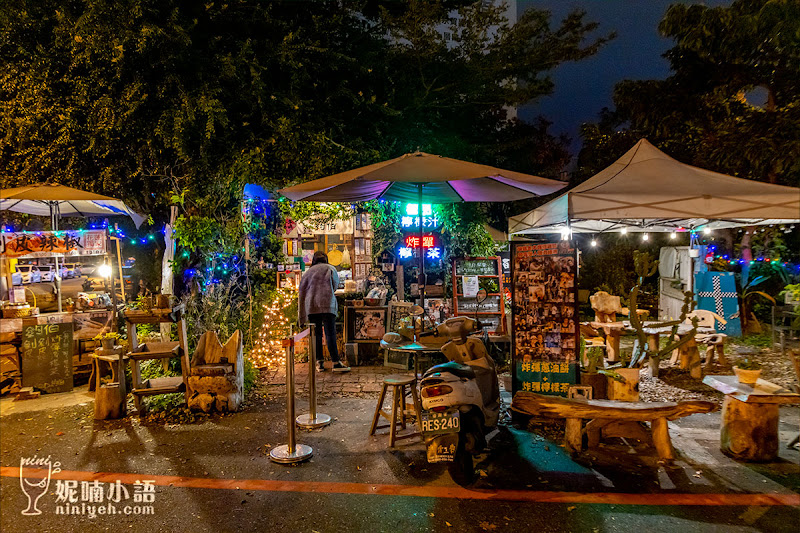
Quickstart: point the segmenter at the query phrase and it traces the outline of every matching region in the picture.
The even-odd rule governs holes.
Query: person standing
[[[315,326],[315,349],[320,371],[324,371],[323,338],[324,331],[326,342],[333,364],[333,372],[346,372],[351,370],[341,363],[337,347],[336,326],[336,319],[338,308],[334,292],[339,284],[339,277],[335,268],[329,264],[327,254],[318,250],[314,254],[310,268],[303,273],[299,288],[298,322],[302,326],[309,322]]]

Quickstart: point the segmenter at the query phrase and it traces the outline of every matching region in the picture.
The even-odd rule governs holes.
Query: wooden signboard
[[[73,323],[54,323],[47,324],[23,326],[22,361],[22,387],[34,387],[49,393],[71,391],[73,387]]]
[[[500,257],[453,258],[453,316],[477,316],[480,321],[486,325],[490,333],[505,334],[504,323],[502,319],[505,313],[504,288]],[[475,297],[464,297],[462,276],[477,276],[480,288],[491,287],[487,291],[487,297],[479,306]]]
[[[512,351],[513,393],[522,390],[545,394],[567,395],[569,386],[576,383],[578,375],[577,353],[579,348],[579,330],[576,281],[577,273],[576,249],[571,241],[561,240],[560,235],[544,235],[535,242],[512,242]]]

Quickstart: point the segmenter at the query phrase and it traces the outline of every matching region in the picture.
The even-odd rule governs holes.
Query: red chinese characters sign
[[[420,247],[420,237],[411,235],[406,237],[405,242],[406,247],[414,249]],[[432,248],[436,247],[434,235],[422,236],[422,248]]]
[[[101,255],[106,253],[106,235],[104,230],[86,230],[82,231],[62,231],[54,232],[50,231],[34,232],[2,233],[3,255],[12,258],[90,255]]]

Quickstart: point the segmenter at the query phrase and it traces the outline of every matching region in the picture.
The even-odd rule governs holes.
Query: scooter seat
[[[423,377],[428,377],[438,373],[449,373],[460,378],[475,379],[475,373],[472,367],[468,365],[461,364],[451,361],[443,364],[435,365],[426,371]]]

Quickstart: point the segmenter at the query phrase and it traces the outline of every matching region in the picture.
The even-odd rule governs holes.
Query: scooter
[[[431,367],[423,376],[420,385],[420,393],[422,401],[422,430],[429,462],[449,462],[448,471],[455,482],[461,485],[469,485],[475,480],[474,455],[479,454],[487,445],[486,436],[498,423],[500,404],[499,384],[494,362],[487,352],[484,344],[479,338],[467,336],[480,324],[477,320],[462,316],[449,319],[439,326],[439,334],[449,334],[451,340],[440,349],[450,362]]]

